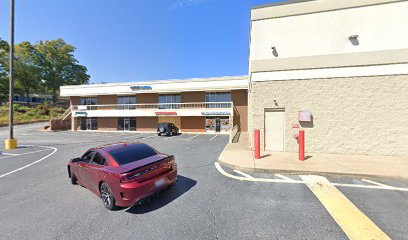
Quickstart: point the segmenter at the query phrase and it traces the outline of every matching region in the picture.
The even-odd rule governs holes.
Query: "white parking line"
[[[303,183],[303,181],[295,180],[290,180],[292,181],[281,179],[276,179],[258,178],[249,178],[237,176],[233,175],[228,173],[223,170],[218,162],[214,162],[215,166],[220,173],[225,176],[233,179],[240,180],[258,182],[264,182],[283,183]]]
[[[211,141],[217,137],[219,135],[216,135],[209,140],[210,141]]]
[[[232,170],[235,172],[247,178],[254,178],[252,176],[246,173],[242,172],[238,170]]]
[[[374,181],[366,179],[361,179],[361,181],[362,181],[373,184],[379,186],[384,186],[382,187],[386,186],[384,187],[389,187],[391,186],[387,185]]]
[[[37,146],[40,147],[51,149],[54,151],[44,157],[31,163],[19,168],[9,172],[2,175],[0,175],[0,178],[2,178],[6,176],[22,170],[31,166],[44,160],[58,151],[57,148],[48,146]]]
[[[48,151],[51,149],[42,149],[44,150],[39,150],[25,153],[15,154],[4,153],[2,154],[9,155],[9,156],[4,157],[0,157],[0,159],[9,158],[9,157],[18,156],[30,154],[35,153],[46,151]]]
[[[200,135],[196,135],[187,139],[184,140],[190,140]]]
[[[1,154],[0,152],[0,155],[4,155],[13,156],[17,156],[21,154],[17,154],[7,153],[2,152]]]
[[[243,181],[260,182],[281,183],[303,184],[305,184],[306,183],[302,180],[295,180],[290,178],[284,179],[279,179],[257,178],[253,178],[255,177],[250,178],[238,176],[233,175],[226,172],[222,168],[218,162],[214,162],[215,166],[218,171],[223,175],[230,178]],[[385,185],[386,186],[370,185],[350,184],[334,183],[330,183],[335,186],[345,187],[360,188],[371,189],[382,190],[386,190],[401,191],[408,192],[408,188],[396,187],[389,186]]]

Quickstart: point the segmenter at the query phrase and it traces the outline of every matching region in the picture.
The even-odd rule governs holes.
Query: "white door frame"
[[[264,120],[263,143],[263,151],[266,151],[266,133],[265,135],[266,129],[266,112],[282,112],[286,113],[285,108],[264,108]],[[285,145],[285,128],[286,114],[284,114],[283,133],[283,152],[287,151],[286,150]]]

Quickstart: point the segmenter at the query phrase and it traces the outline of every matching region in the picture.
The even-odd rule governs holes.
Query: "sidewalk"
[[[359,155],[324,154],[320,153],[310,153],[306,152],[306,157],[305,161],[298,161],[298,153],[278,152],[261,152],[261,159],[255,160],[252,152],[249,147],[248,134],[241,134],[239,142],[235,143],[229,143],[219,157],[219,163],[228,167],[239,170],[250,172],[264,172],[294,174],[310,174],[333,175],[355,176],[366,177],[378,177],[408,179],[408,157],[375,156]]]

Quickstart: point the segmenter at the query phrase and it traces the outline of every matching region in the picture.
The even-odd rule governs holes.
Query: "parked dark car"
[[[177,166],[174,156],[161,153],[145,143],[118,143],[89,149],[81,157],[70,160],[68,166],[68,175],[73,185],[78,183],[91,191],[101,198],[104,205],[107,209],[112,210],[117,206],[126,207],[141,203],[152,196],[165,189],[170,188],[177,183]]]
[[[163,134],[168,135],[166,136],[178,135],[179,131],[179,128],[177,127],[172,123],[159,123],[158,125],[157,132],[158,136],[161,136]]]

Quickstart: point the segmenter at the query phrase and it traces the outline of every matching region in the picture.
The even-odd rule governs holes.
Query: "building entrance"
[[[230,130],[230,118],[228,117],[206,117],[206,132],[220,133],[227,132]]]
[[[265,111],[265,129],[264,136],[265,150],[274,151],[284,151],[284,129],[285,113],[285,109],[272,109]]]
[[[82,118],[81,119],[81,130],[97,130],[98,128],[98,121],[96,117],[92,117],[88,118],[84,117]]]

